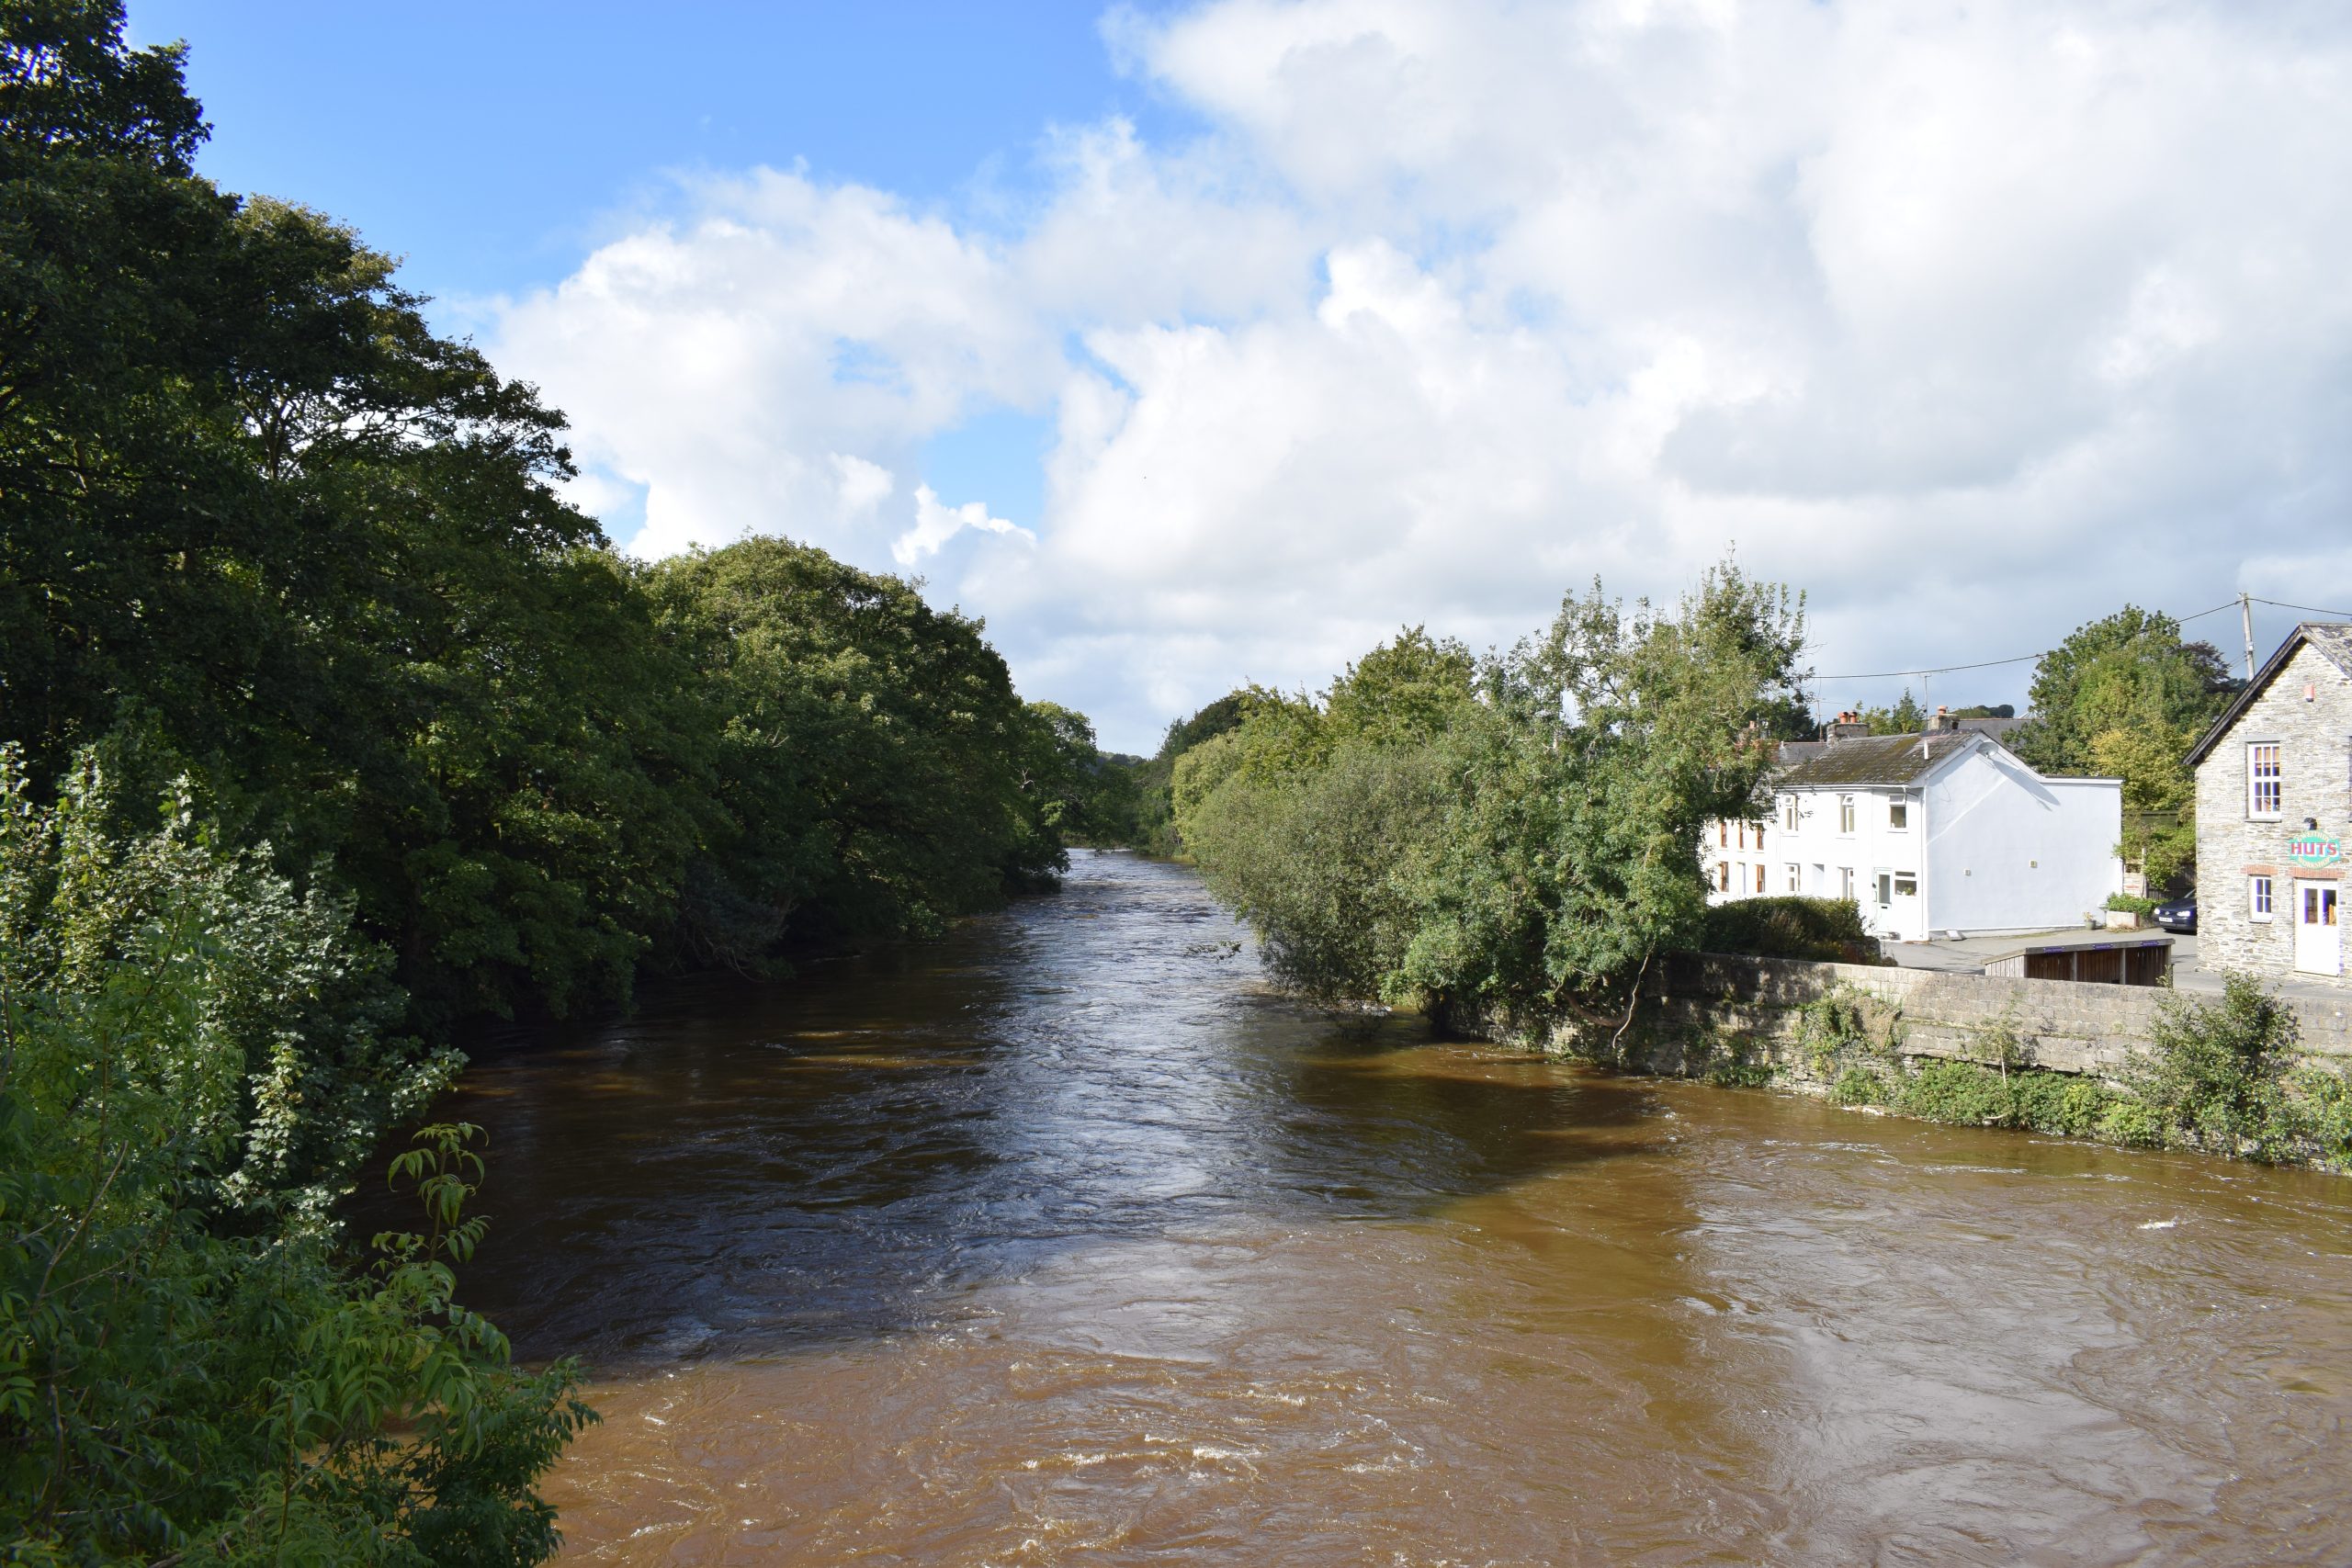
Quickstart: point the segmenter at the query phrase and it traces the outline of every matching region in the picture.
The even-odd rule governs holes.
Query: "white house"
[[[2117,779],[2044,778],[1983,731],[1945,727],[1908,736],[1872,737],[1840,733],[1836,725],[1828,740],[1783,744],[1772,782],[1774,816],[1770,823],[1710,823],[1701,851],[1713,902],[1786,893],[1854,898],[1871,932],[1886,940],[1917,941],[1956,931],[1969,935],[2022,933],[2078,925],[2121,886],[2121,793]]]

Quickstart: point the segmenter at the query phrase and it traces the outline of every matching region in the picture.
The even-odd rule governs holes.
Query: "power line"
[[[1894,671],[1860,674],[1815,675],[1805,678],[1810,682],[1869,681],[1957,672],[2038,661],[2045,654],[2034,653],[2011,658],[1942,667]],[[2240,601],[2233,598],[2221,604],[2176,619],[2176,624],[2184,626],[2193,621],[2236,606]],[[2280,602],[2256,598],[2254,602],[2283,608],[2304,610],[2312,613],[2352,616],[2352,612],[2317,610],[2312,607],[2285,604]]]
[[[2281,602],[2255,597],[2253,603],[2327,615],[2352,618],[2352,611],[2291,604]]]

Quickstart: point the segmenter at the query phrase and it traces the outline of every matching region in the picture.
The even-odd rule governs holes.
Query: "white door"
[[[2338,886],[2336,883],[2297,882],[2294,967],[2301,972],[2331,976],[2342,974],[2342,944],[2338,911]]]

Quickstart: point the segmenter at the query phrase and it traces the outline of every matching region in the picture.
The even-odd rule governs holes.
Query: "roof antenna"
[[[1931,671],[1920,671],[1924,699],[1922,706],[1923,715],[1932,710]],[[1930,730],[1923,716],[1921,739],[1921,756],[1923,760],[1930,756]]]
[[[2243,592],[2239,594],[2242,615],[2247,683],[2251,686],[2255,674],[2255,645],[2251,624],[2249,593]]]

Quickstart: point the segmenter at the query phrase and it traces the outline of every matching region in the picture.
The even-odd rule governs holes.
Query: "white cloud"
[[[1020,537],[1034,545],[1035,536],[1005,519],[989,516],[984,502],[973,502],[951,508],[941,503],[928,485],[919,486],[914,495],[917,503],[915,525],[893,542],[890,552],[900,567],[912,568],[928,557],[936,556],[943,546],[957,533],[966,529]]]
[[[1142,745],[1167,717],[1246,678],[1309,684],[1406,621],[1507,641],[1596,571],[1627,591],[1673,591],[1736,539],[1745,562],[1812,589],[1824,668],[1894,669],[2027,650],[2124,599],[2196,609],[2298,559],[2302,603],[2352,598],[2336,539],[2352,488],[2352,20],[2337,8],[2146,3],[1876,5],[1223,0],[1159,20],[1114,14],[1104,31],[1125,67],[1203,116],[1209,129],[1180,145],[1149,145],[1125,122],[1041,130],[1051,198],[989,232],[865,187],[764,170],[685,190],[685,216],[599,249],[566,282],[506,311],[494,352],[572,414],[595,506],[643,495],[642,553],[767,529],[810,538],[867,565],[933,563],[1012,657],[1026,689],[1089,707],[1112,740]],[[939,503],[921,468],[927,439],[1000,406],[1051,418],[1042,517]]]

